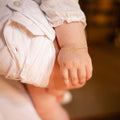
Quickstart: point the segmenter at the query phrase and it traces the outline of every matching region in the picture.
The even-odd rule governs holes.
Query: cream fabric
[[[40,7],[45,13],[47,19],[52,27],[55,27],[60,25],[63,24],[64,21],[67,21],[69,23],[73,21],[81,21],[83,24],[85,28],[86,24],[86,20],[85,16],[78,3],[78,0],[41,0],[41,4]]]
[[[16,80],[21,80],[21,82],[26,83],[32,84],[36,86],[44,87],[48,85],[49,79],[50,74],[51,74],[54,63],[55,57],[55,49],[53,43],[54,37],[55,39],[55,34],[54,30],[48,23],[42,12],[39,8],[38,4],[31,0],[26,0],[20,1],[10,0],[1,10],[2,5],[1,4],[0,10],[1,20],[0,18],[1,29],[0,34],[1,32],[1,37],[0,41],[4,42],[4,44],[2,43],[0,51],[0,69],[1,73],[0,74],[5,75],[6,78]],[[10,61],[7,65],[3,59],[7,60],[6,62]]]
[[[68,23],[74,21],[81,21],[83,24],[85,28],[86,24],[86,18],[78,3],[79,0],[33,0],[35,1],[39,4],[42,11],[44,12],[47,19],[49,23],[52,27],[55,27],[59,25],[64,24],[62,23],[66,20]]]

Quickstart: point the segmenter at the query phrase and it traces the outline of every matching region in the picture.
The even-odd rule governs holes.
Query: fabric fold
[[[47,19],[45,22],[44,19],[46,19],[42,13],[41,15],[41,12],[37,4],[33,1],[25,0],[21,5],[21,7],[25,8],[23,7],[25,6],[30,8],[29,12],[26,8],[24,9],[19,8],[13,7],[11,1],[8,4],[8,6],[12,12],[5,24],[3,28],[3,33],[5,42],[8,49],[8,51],[12,58],[12,61],[6,74],[5,73],[6,78],[16,80],[20,80],[21,82],[30,84],[41,87],[45,87],[47,86],[49,82],[49,78],[53,68],[55,59],[55,49],[53,43],[55,36],[55,34],[53,28],[48,24]],[[37,15],[33,14],[31,14],[35,12],[36,12]],[[40,21],[40,17],[42,20],[44,21]],[[35,11],[32,9],[35,8]],[[26,2],[29,1],[29,3]]]

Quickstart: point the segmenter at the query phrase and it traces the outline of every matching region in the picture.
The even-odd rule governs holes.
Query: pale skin
[[[65,49],[61,49],[58,56],[58,62],[60,66],[61,76],[67,86],[71,81],[72,85],[84,84],[86,81],[87,80],[91,78],[92,74],[92,65],[90,57],[87,50],[87,45],[86,41],[85,32],[83,26],[81,22],[73,22],[69,24],[65,23],[62,25],[55,28],[58,40],[58,42],[60,46],[60,48],[69,48],[73,47],[80,48],[82,49],[73,50],[75,51]],[[86,48],[83,48],[84,47]]]
[[[63,24],[55,28],[56,33],[57,37],[57,43],[55,40],[54,45],[56,49],[57,57],[52,73],[50,77],[50,81],[48,86],[47,89],[43,88],[39,88],[28,84],[26,85],[28,89],[30,95],[33,101],[33,103],[38,113],[43,120],[69,120],[69,118],[66,112],[65,111],[59,104],[56,100],[56,97],[64,95],[65,91],[65,90],[70,89],[79,88],[85,85],[86,81],[90,79],[92,75],[92,64],[91,59],[88,52],[86,39],[84,27],[82,23],[80,22],[73,22],[69,23],[65,22]],[[72,48],[70,47],[80,48],[75,50],[70,50],[66,48]],[[54,109],[52,107],[54,103]],[[50,114],[49,115],[49,111],[50,109]],[[52,108],[53,109],[53,111],[51,111]]]

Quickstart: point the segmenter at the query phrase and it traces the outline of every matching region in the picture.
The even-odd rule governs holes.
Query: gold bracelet
[[[76,47],[64,48],[64,47],[60,49],[70,50],[77,51],[75,50],[83,49],[87,49],[89,47],[85,46],[87,47]]]

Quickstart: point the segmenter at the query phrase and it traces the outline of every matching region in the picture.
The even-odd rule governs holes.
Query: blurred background
[[[94,71],[93,72],[93,77],[87,83],[84,87],[79,89],[73,90],[71,90],[72,96],[73,94],[73,99],[71,103],[64,106],[67,110],[71,116],[72,120],[120,120],[120,0],[80,0],[80,5],[83,11],[85,12],[87,20],[87,25],[86,29],[89,52],[92,58]]]

